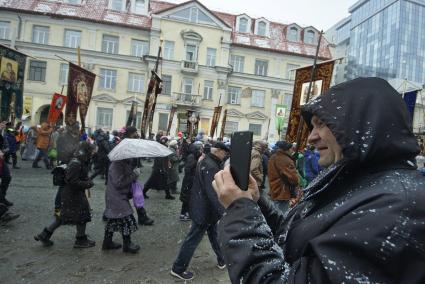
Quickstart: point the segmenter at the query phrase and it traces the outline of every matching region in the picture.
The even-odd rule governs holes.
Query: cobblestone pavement
[[[52,221],[53,206],[56,189],[52,184],[52,177],[49,171],[43,168],[33,169],[30,162],[20,161],[21,169],[12,170],[12,181],[8,193],[8,199],[15,203],[11,210],[22,215],[19,219],[0,227],[0,283],[183,283],[170,275],[170,269],[182,242],[190,226],[190,222],[182,222],[178,219],[181,203],[176,195],[176,200],[166,200],[162,191],[151,190],[146,204],[147,214],[155,220],[154,226],[140,226],[138,231],[132,236],[134,242],[142,246],[140,252],[135,255],[123,254],[121,250],[104,252],[101,249],[104,227],[102,220],[102,214],[104,207],[104,181],[98,177],[95,181],[96,185],[91,191],[90,203],[93,211],[92,222],[87,225],[87,232],[96,242],[96,247],[87,249],[73,249],[75,226],[61,226],[53,236],[54,245],[48,249],[43,247],[32,238]],[[226,270],[219,270],[216,266],[216,258],[205,235],[192,260],[189,269],[195,273],[195,279],[190,283],[230,283]],[[143,169],[142,182],[146,181],[151,171],[151,163],[145,163]],[[116,233],[114,240],[121,242],[121,237]]]

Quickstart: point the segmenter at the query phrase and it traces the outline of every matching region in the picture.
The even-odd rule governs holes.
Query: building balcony
[[[186,106],[200,106],[201,97],[200,95],[190,94],[188,93],[174,92],[172,98],[172,103],[177,105]]]
[[[192,61],[184,60],[181,63],[181,71],[184,73],[193,74],[197,74],[198,72],[198,64],[196,61]]]

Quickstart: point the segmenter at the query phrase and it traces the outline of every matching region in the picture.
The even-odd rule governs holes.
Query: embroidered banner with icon
[[[93,73],[79,66],[69,62],[68,90],[67,95],[67,102],[65,116],[65,123],[68,125],[74,125],[77,120],[77,109],[79,112],[81,123],[81,129],[84,130],[85,128],[85,119],[91,99],[94,83],[96,75]]]
[[[216,128],[217,128],[221,113],[222,107],[223,106],[216,106],[218,107],[214,107],[214,112],[212,120],[210,133],[210,137],[213,138],[215,135]]]
[[[67,98],[66,96],[56,93],[55,93],[52,98],[51,104],[50,105],[48,117],[47,121],[50,123],[56,123],[65,106]]]
[[[14,122],[15,118],[21,119],[23,111],[23,92],[25,75],[26,55],[19,52],[4,45],[0,45],[0,92],[1,102],[0,115],[2,121],[8,120]]]

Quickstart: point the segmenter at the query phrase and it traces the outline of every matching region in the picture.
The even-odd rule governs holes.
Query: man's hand
[[[220,203],[226,208],[236,200],[242,198],[248,198],[253,200],[257,202],[260,196],[257,184],[253,177],[251,175],[250,177],[248,189],[247,191],[242,191],[235,183],[230,171],[230,167],[226,166],[224,170],[220,171],[215,175],[214,180],[212,184],[214,188],[217,193]]]
[[[139,168],[135,168],[133,171],[133,172],[138,178],[141,174],[141,169]]]

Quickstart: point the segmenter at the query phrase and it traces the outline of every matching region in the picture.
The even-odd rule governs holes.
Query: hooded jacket
[[[238,199],[229,206],[219,225],[219,238],[232,282],[241,283],[423,283],[425,276],[423,266],[425,262],[425,208],[418,205],[425,203],[425,182],[411,161],[420,150],[410,129],[407,110],[401,97],[386,81],[376,78],[359,78],[334,87],[303,107],[302,114],[309,125],[314,114],[328,126],[342,148],[343,156],[342,160],[321,172],[306,190],[303,198],[285,217],[279,212],[263,197],[256,203],[248,199]]]

